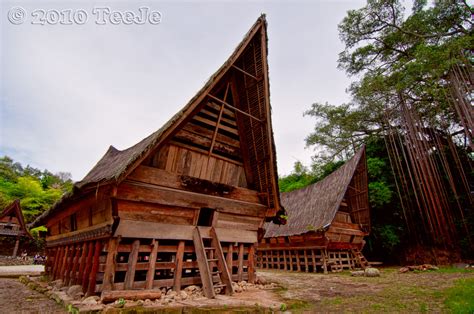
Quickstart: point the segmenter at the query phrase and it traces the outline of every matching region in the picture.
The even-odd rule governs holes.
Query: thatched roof
[[[318,230],[327,228],[332,222],[357,168],[358,164],[366,161],[361,159],[365,154],[365,146],[358,150],[354,156],[338,169],[322,180],[318,182],[301,189],[290,192],[281,193],[281,201],[287,212],[289,222],[285,225],[276,225],[272,223],[267,223],[265,227],[266,231],[264,237],[272,237],[298,235],[303,234],[312,230]]]
[[[0,220],[1,220],[6,217],[16,217],[18,220],[20,227],[20,235],[28,236],[28,237],[32,238],[32,237],[27,228],[25,223],[23,214],[21,209],[20,200],[16,199],[9,205],[0,213]]]
[[[43,224],[48,216],[65,206],[76,198],[88,187],[95,188],[99,186],[111,184],[117,184],[123,180],[126,175],[137,166],[140,161],[162,142],[184,121],[191,111],[199,105],[209,91],[227,73],[249,43],[260,30],[264,33],[265,43],[265,50],[267,49],[266,24],[265,15],[261,15],[228,59],[210,78],[207,82],[188,103],[161,128],[130,148],[123,150],[119,150],[111,145],[104,155],[82,180],[74,184],[73,192],[66,195],[49,210],[42,214],[32,225],[37,226]],[[271,124],[271,119],[268,119],[270,133],[268,136],[271,143],[271,154],[273,158],[273,164],[269,167],[274,171],[274,175],[270,176],[273,184],[278,192],[278,182],[276,178],[276,153]],[[280,209],[279,193],[276,192],[271,202],[276,208]]]

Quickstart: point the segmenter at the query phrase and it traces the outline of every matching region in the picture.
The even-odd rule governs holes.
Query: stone
[[[83,294],[82,287],[81,285],[72,285],[74,286],[70,286],[67,291],[67,294],[74,299],[77,299],[75,300],[82,298]]]
[[[153,302],[149,299],[145,299],[143,303],[143,305],[148,306],[152,306],[153,304]]]
[[[375,268],[370,267],[365,269],[365,276],[368,277],[376,277],[380,276],[380,272],[379,270]]]
[[[166,296],[173,297],[175,297],[177,294],[177,292],[173,290],[168,290],[166,294]]]
[[[399,269],[399,273],[405,273],[410,271],[411,270],[407,267],[403,267]]]
[[[191,293],[199,289],[200,288],[195,285],[190,285],[192,286],[189,286],[185,288],[184,287],[184,291],[188,292],[192,292]]]
[[[184,291],[182,289],[179,293],[179,298],[180,296],[181,300],[186,300],[188,298],[188,294]]]
[[[365,275],[365,271],[363,270],[359,270],[357,271],[353,271],[351,272],[351,276],[363,276]]]
[[[52,287],[56,288],[58,289],[62,287],[63,283],[61,279],[57,279],[59,280],[55,280],[50,283]]]
[[[267,282],[267,281],[264,277],[258,276],[257,275],[256,283],[261,285],[265,285]]]
[[[88,297],[83,300],[82,300],[81,304],[86,305],[95,305],[99,303],[97,302],[101,299],[97,296],[90,296]]]

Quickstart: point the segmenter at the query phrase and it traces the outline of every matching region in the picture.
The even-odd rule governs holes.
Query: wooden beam
[[[226,262],[229,273],[232,274],[233,256],[233,243],[229,243],[228,248],[226,259]]]
[[[260,80],[255,76],[238,67],[234,64],[233,63],[232,67],[246,75],[258,81]]]
[[[146,289],[151,289],[153,288],[153,284],[155,273],[157,259],[157,255],[159,243],[158,240],[154,239],[153,238],[151,246],[152,248],[149,257],[149,265],[147,273],[146,282]]]
[[[77,282],[78,276],[78,269],[81,251],[81,247],[79,243],[78,245],[77,243],[75,253],[76,253],[74,259],[71,271],[71,275],[69,283],[69,285],[73,285]]]
[[[224,109],[224,105],[222,104],[220,109],[217,121],[217,124],[212,139],[209,152],[209,156],[212,153],[216,139],[223,113]],[[227,85],[224,97],[224,101],[226,101],[229,89],[229,83],[227,83]]]
[[[102,291],[106,291],[113,290],[113,287],[116,269],[116,264],[117,250],[119,242],[119,238],[114,237],[109,240],[107,247],[106,267],[105,268],[102,289]]]
[[[133,289],[134,280],[136,268],[136,264],[137,264],[140,242],[139,240],[135,240],[132,245],[132,249],[129,255],[128,262],[128,269],[125,276],[124,285],[124,289],[126,290]]]
[[[208,94],[209,97],[221,103],[234,110],[259,122],[261,123],[265,122],[262,120],[257,118],[250,114],[235,107],[220,99],[210,94]]]
[[[59,278],[64,281],[62,282],[65,283],[65,275],[67,267],[67,262],[69,255],[70,248],[69,246],[65,246],[65,252],[63,258],[61,267],[59,273]]]
[[[99,263],[100,253],[102,248],[102,244],[100,240],[96,240],[95,243],[93,260],[92,267],[90,273],[87,292],[85,296],[90,296],[95,294],[96,280],[97,272],[99,267]]]
[[[184,255],[185,241],[180,241],[178,245],[178,247],[176,255],[176,265],[174,275],[174,279],[173,290],[179,292],[181,289],[181,282],[183,267],[183,259]]]

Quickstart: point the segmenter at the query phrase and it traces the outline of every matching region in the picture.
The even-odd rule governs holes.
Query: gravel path
[[[21,283],[17,279],[9,278],[0,278],[0,313],[68,313],[54,301],[48,298],[44,295],[38,292],[31,290]]]

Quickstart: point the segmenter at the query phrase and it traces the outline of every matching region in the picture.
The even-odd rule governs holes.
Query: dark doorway
[[[197,224],[199,226],[212,226],[212,224],[214,213],[215,210],[210,208],[201,208],[200,211]]]

